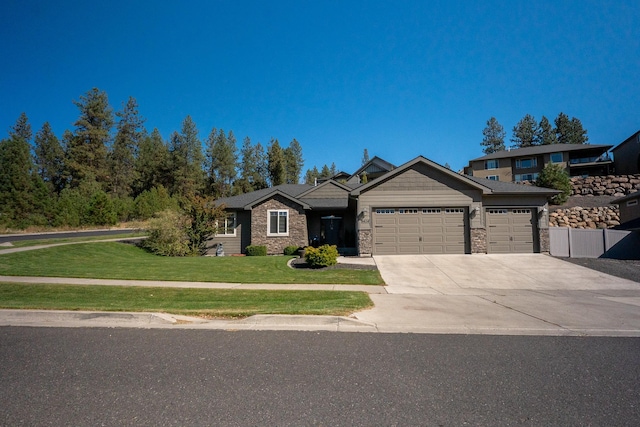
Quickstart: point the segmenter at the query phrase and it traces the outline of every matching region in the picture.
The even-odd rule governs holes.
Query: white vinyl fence
[[[621,259],[640,259],[640,233],[635,233],[626,231],[603,229],[577,229],[565,227],[549,227],[550,249],[550,255],[561,257],[582,258],[596,258],[603,257]]]

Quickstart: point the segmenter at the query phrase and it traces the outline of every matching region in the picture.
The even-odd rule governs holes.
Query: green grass
[[[287,262],[291,257],[279,256],[257,257],[189,257],[179,258],[155,256],[134,245],[114,242],[106,242],[62,246],[22,252],[0,255],[0,275],[118,279],[188,281],[239,283],[328,284],[358,284],[375,285],[384,284],[378,270],[350,270],[346,269],[324,270],[295,270],[288,267]]]
[[[51,244],[68,243],[89,242],[99,240],[121,239],[146,236],[147,232],[140,232],[138,233],[127,233],[105,236],[78,237],[70,238],[54,238],[46,239],[24,240],[12,242],[12,247],[17,247],[15,248]]]
[[[200,289],[141,287],[54,285],[38,284],[18,284],[0,283],[0,308],[13,309],[80,310],[95,311],[161,312],[204,317],[243,317],[260,314],[346,315],[369,307],[373,305],[368,295],[362,292],[331,291],[281,291]]]

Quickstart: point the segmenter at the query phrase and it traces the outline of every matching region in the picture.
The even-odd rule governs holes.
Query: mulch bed
[[[307,269],[320,271],[327,270],[339,269],[362,270],[377,270],[377,267],[374,265],[346,264],[340,263],[332,266],[319,268],[311,268],[306,262],[304,258],[294,258],[290,264],[292,268],[299,269]]]

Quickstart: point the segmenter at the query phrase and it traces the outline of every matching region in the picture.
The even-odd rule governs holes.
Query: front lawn
[[[362,292],[330,291],[288,291],[197,289],[142,287],[55,285],[39,284],[18,284],[0,283],[0,308],[11,309],[83,310],[94,311],[162,312],[203,317],[243,317],[259,314],[345,315],[370,307],[372,303],[368,295]]]
[[[147,236],[147,232],[138,232],[136,233],[127,233],[104,236],[91,236],[81,237],[59,238],[48,238],[29,240],[19,240],[11,242],[12,246],[17,248],[24,247],[53,244],[66,243],[87,242],[99,240],[109,240],[130,238]]]
[[[279,256],[257,257],[188,257],[178,258],[157,256],[131,244],[112,242],[67,245],[23,252],[0,255],[0,275],[89,278],[147,280],[192,281],[238,283],[327,284],[355,284],[378,285],[384,284],[378,270],[358,270],[340,269],[319,271],[292,269],[287,266],[287,262],[291,257]]]

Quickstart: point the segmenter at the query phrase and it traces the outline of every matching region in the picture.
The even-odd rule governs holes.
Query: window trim
[[[237,216],[236,212],[231,212],[224,218],[224,225],[218,229],[219,225],[217,220],[216,223],[216,232],[215,237],[236,237],[237,221]],[[232,233],[229,233],[229,219],[233,219]],[[220,233],[221,229],[224,232]]]
[[[521,182],[525,181],[532,182],[536,181],[539,176],[539,172],[528,172],[530,173],[519,174],[515,174],[514,177],[514,182]],[[523,176],[531,176],[531,179],[523,179]]]
[[[529,169],[536,168],[537,166],[537,158],[535,157],[528,157],[526,158],[519,158],[515,160],[516,169]],[[524,161],[531,161],[531,165],[529,166],[523,166],[522,163]]]
[[[564,156],[562,152],[553,152],[555,153],[550,153],[549,158],[550,163],[558,164],[563,163],[564,163]],[[558,161],[553,160],[554,155],[558,155],[562,158]]]
[[[494,170],[499,168],[499,160],[497,159],[488,159],[490,160],[485,160],[484,169],[487,170]],[[490,164],[494,165],[496,166],[489,166]]]
[[[267,211],[267,236],[272,237],[285,237],[289,236],[289,209],[272,209]],[[277,222],[277,229],[275,233],[271,231],[271,213],[276,213],[278,219]],[[279,232],[280,226],[280,219],[283,212],[286,223],[286,232]]]

